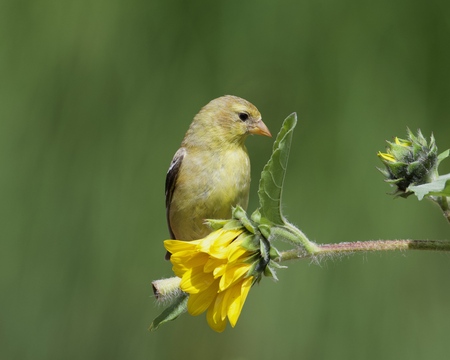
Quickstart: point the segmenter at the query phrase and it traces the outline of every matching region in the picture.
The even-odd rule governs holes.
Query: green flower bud
[[[408,138],[405,140],[396,137],[393,143],[388,141],[386,153],[378,152],[378,156],[385,166],[385,169],[379,169],[387,179],[384,180],[397,188],[396,194],[403,197],[407,197],[412,193],[407,188],[412,185],[421,185],[432,181],[437,175],[438,155],[434,137],[431,135],[429,144],[419,129],[416,137],[408,128]]]

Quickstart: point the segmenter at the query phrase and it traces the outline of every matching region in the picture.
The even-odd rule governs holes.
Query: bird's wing
[[[166,214],[167,222],[171,238],[175,240],[175,237],[170,224],[170,208],[172,200],[173,195],[175,190],[177,180],[182,162],[186,154],[186,149],[182,147],[175,154],[168,171],[166,177],[165,187],[166,205]]]

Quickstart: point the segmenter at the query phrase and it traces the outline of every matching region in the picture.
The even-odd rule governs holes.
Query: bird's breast
[[[171,213],[172,223],[179,224],[180,230],[174,229],[177,238],[188,240],[197,239],[205,236],[211,230],[203,224],[205,219],[225,219],[231,217],[231,207],[239,205],[246,210],[248,203],[250,180],[250,162],[245,148],[239,148],[226,151],[210,152],[187,152],[183,162],[174,195],[174,199],[180,199],[173,202],[171,206]]]

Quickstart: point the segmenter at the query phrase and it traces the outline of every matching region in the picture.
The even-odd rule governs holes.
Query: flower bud
[[[389,142],[385,153],[378,152],[378,156],[385,166],[385,169],[379,169],[386,178],[385,181],[397,187],[396,194],[403,197],[407,197],[412,193],[407,188],[412,185],[419,185],[430,182],[437,176],[438,155],[434,137],[431,135],[429,144],[419,129],[416,137],[408,128],[408,136],[406,140],[395,137],[394,142]]]

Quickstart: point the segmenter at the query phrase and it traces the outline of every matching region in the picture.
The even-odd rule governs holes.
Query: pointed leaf
[[[161,325],[167,322],[175,319],[187,310],[187,304],[188,296],[186,293],[182,293],[172,304],[172,305],[165,309],[152,323],[149,328],[150,331],[154,331]]]
[[[281,225],[285,223],[281,210],[281,201],[282,191],[287,165],[290,149],[293,131],[297,122],[297,116],[295,112],[284,120],[282,127],[274,143],[273,148],[272,155],[262,172],[258,192],[260,204],[260,209],[261,217],[266,219],[271,223]]]

